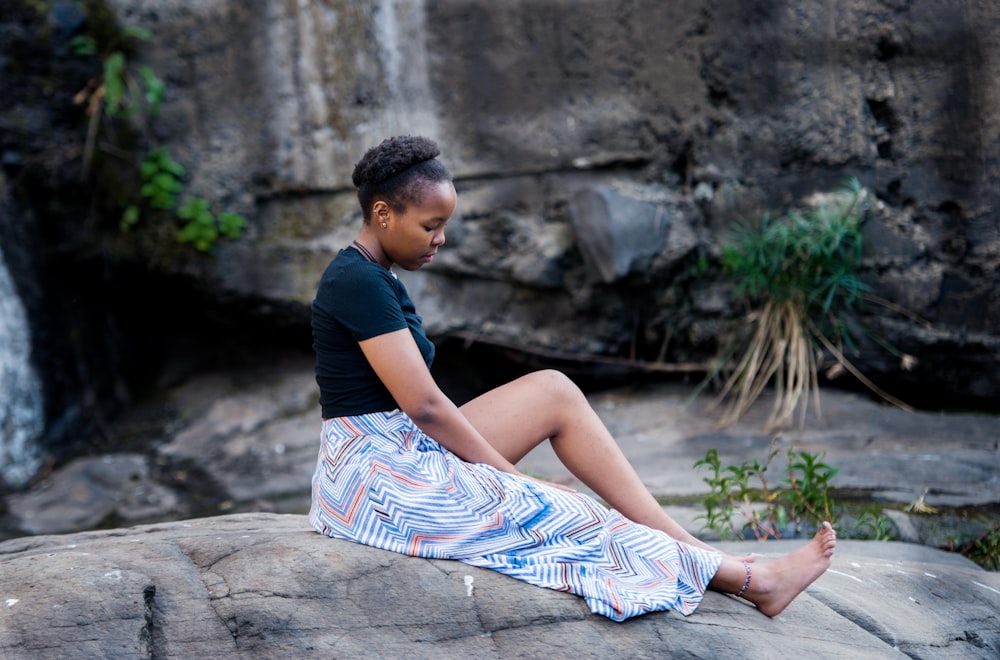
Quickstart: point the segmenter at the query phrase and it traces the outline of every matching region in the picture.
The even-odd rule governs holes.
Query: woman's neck
[[[379,264],[385,268],[389,269],[392,264],[385,254],[378,240],[362,231],[352,243],[352,247],[358,251],[368,261]]]

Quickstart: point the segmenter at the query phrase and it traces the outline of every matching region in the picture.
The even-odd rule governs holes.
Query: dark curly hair
[[[418,201],[429,185],[452,180],[452,175],[437,158],[441,151],[435,142],[427,138],[407,135],[387,138],[377,146],[369,149],[355,166],[352,177],[365,222],[369,222],[373,205],[378,200],[384,200],[395,212],[404,213],[408,204]]]

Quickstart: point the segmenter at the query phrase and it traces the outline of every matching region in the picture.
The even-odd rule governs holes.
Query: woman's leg
[[[611,506],[633,521],[664,531],[674,539],[702,548],[711,547],[689,533],[666,513],[648,490],[582,392],[569,378],[554,369],[531,373],[479,396],[461,407],[463,413],[494,447],[511,462],[515,464],[540,443],[548,438],[557,456],[570,472]]]
[[[772,617],[777,615],[814,581],[826,571],[832,560],[836,543],[836,533],[827,521],[805,546],[774,561],[756,563],[751,567],[734,558],[724,557],[719,569],[709,584],[709,589],[731,594],[739,594],[746,584],[746,589],[740,596],[754,603],[761,612]]]

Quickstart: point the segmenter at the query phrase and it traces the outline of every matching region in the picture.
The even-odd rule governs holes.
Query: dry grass
[[[812,341],[806,329],[803,304],[787,300],[783,301],[767,301],[761,309],[748,315],[748,320],[755,329],[745,350],[723,385],[710,409],[721,409],[721,423],[725,426],[734,423],[742,417],[773,381],[775,390],[774,404],[765,426],[769,430],[789,426],[798,408],[800,425],[804,423],[810,393],[812,393],[814,408],[819,416],[820,410],[816,354]]]
[[[861,222],[866,192],[855,179],[842,193],[820,196],[818,203],[804,213],[793,212],[775,221],[765,216],[759,223],[741,226],[735,243],[722,252],[723,271],[736,279],[737,289],[750,305],[746,317],[746,332],[741,333],[730,352],[709,379],[724,375],[723,383],[709,410],[721,410],[721,425],[729,425],[743,417],[770,385],[774,387],[774,404],[765,425],[768,431],[790,426],[797,418],[799,426],[804,426],[810,400],[818,419],[821,415],[818,370],[824,352],[873,391],[891,403],[906,408],[905,404],[880,389],[848,360],[845,348],[853,344],[844,321],[855,303],[871,296],[857,275],[861,265]]]

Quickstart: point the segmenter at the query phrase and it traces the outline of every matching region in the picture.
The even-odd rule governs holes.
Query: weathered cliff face
[[[191,168],[192,187],[237,202],[253,220],[249,237],[222,249],[201,275],[211,289],[270,301],[309,304],[318,275],[335,250],[348,242],[359,225],[348,174],[362,151],[391,133],[422,133],[438,139],[458,180],[461,204],[441,260],[407,280],[434,335],[462,332],[526,347],[656,359],[704,361],[740,310],[716,276],[691,273],[698,257],[716,255],[734,219],[786,208],[857,175],[879,199],[865,225],[875,292],[929,322],[927,326],[885,309],[868,309],[872,328],[919,362],[911,372],[881,349],[860,356],[859,366],[886,383],[934,388],[982,402],[997,397],[1000,317],[996,170],[999,123],[995,72],[1000,54],[996,9],[977,3],[850,2],[833,7],[779,3],[433,2],[200,3],[118,0],[123,23],[149,26],[157,37],[142,54],[172,85],[158,130]]]
[[[887,388],[923,398],[916,403],[990,406],[1000,394],[1000,189],[997,185],[1000,137],[1000,9],[988,3],[852,0],[834,5],[785,2],[608,2],[447,0],[433,2],[256,0],[252,2],[114,0],[121,24],[147,27],[155,36],[137,52],[168,84],[164,105],[148,136],[187,167],[187,189],[244,213],[251,223],[244,238],[221,245],[213,259],[176,254],[141,237],[156,233],[142,227],[109,248],[108,268],[142,283],[153,273],[167,283],[114,289],[121,302],[148,288],[165,297],[181,276],[186,294],[155,308],[171,310],[161,329],[184,314],[207,327],[225,315],[224,327],[289,328],[307,344],[307,306],[324,265],[355,233],[359,224],[349,173],[364,150],[392,133],[426,134],[440,141],[461,198],[439,261],[405,279],[434,336],[457,334],[534,349],[696,363],[710,358],[742,312],[713,262],[735,220],[793,206],[856,175],[876,197],[865,226],[870,281],[877,295],[910,311],[912,317],[876,305],[866,308],[866,321],[876,334],[918,360],[911,370],[873,343],[853,362]],[[125,345],[145,327],[131,317],[118,328]],[[49,205],[45,225],[73,222],[62,199],[63,218]],[[38,184],[25,207],[46,207]],[[7,160],[10,181],[27,166]],[[66,153],[59,162],[71,165],[80,154]]]

